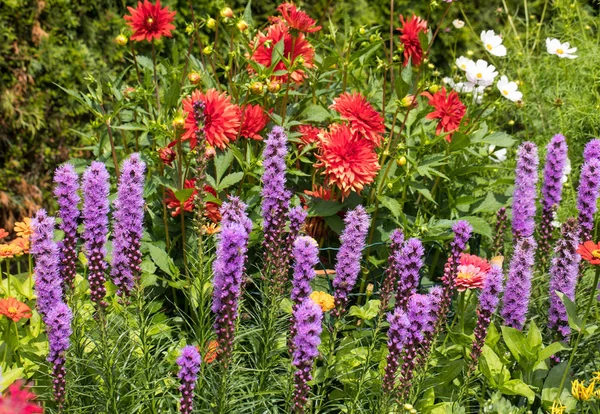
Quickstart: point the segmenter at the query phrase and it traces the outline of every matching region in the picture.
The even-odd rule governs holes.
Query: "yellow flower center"
[[[599,259],[600,257],[600,250],[593,250],[591,253],[592,257],[595,257],[593,258]]]
[[[503,91],[502,89],[502,94],[505,95],[505,96],[509,94],[509,92],[508,91],[504,89]]]
[[[154,21],[155,20],[151,17],[148,17],[147,22],[148,24],[152,24]]]
[[[487,45],[486,43],[486,47],[490,52],[493,48],[492,45],[488,43]]]
[[[556,51],[558,54],[562,54],[564,53],[563,49],[559,49],[561,48],[557,49]]]
[[[477,73],[476,76],[478,79],[481,79],[483,75],[481,74],[483,73]]]
[[[17,313],[17,309],[16,308],[11,306],[11,307],[8,308],[8,313],[11,314],[15,314]]]
[[[459,67],[461,67],[461,69],[466,70],[466,64],[463,64]]]

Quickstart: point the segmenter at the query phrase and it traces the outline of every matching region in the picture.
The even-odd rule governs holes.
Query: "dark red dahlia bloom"
[[[428,119],[438,119],[439,121],[436,130],[436,135],[439,135],[443,131],[450,134],[446,135],[446,140],[450,142],[453,134],[452,133],[458,129],[466,112],[466,107],[460,100],[458,95],[454,90],[447,94],[446,89],[443,87],[432,96],[428,91],[421,94],[429,99],[428,104],[436,109],[425,117]]]
[[[174,19],[176,12],[171,12],[168,7],[161,9],[160,0],[157,0],[156,4],[152,4],[147,0],[143,2],[138,2],[137,8],[127,7],[131,15],[126,15],[124,18],[129,26],[133,31],[131,39],[137,41],[159,39],[163,36],[172,37],[171,31],[176,27],[171,23]]]
[[[400,15],[400,20],[403,26],[397,30],[401,31],[400,39],[404,47],[404,65],[405,67],[408,63],[409,58],[412,58],[412,66],[418,66],[421,64],[423,56],[423,52],[419,38],[419,32],[427,32],[427,21],[420,18],[413,14],[408,20],[404,20],[404,16]]]
[[[279,11],[289,28],[300,32],[311,33],[321,30],[322,26],[316,26],[316,21],[303,11],[297,9],[297,7],[292,3],[287,2],[278,6],[277,10]]]
[[[331,107],[339,113],[343,119],[349,120],[352,131],[358,133],[373,144],[379,148],[383,139],[381,133],[385,132],[385,127],[383,122],[383,118],[359,92],[345,93],[341,95],[336,99]]]
[[[262,138],[259,134],[265,127],[269,120],[268,116],[260,105],[254,105],[248,104],[243,106],[242,111],[242,127],[240,135],[243,137],[258,140],[262,140]]]

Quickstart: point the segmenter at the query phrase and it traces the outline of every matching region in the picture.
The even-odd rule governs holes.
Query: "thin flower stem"
[[[390,73],[390,85],[394,85],[393,62],[393,57],[394,35],[394,0],[390,0],[390,18],[389,29],[390,33],[389,46],[389,64],[388,62]],[[400,99],[403,97],[397,97]],[[384,77],[385,80],[385,74]]]
[[[11,297],[11,280],[10,263],[10,259],[7,258],[6,262],[7,274],[7,286],[8,296]]]
[[[155,87],[155,91],[157,106],[157,118],[160,111],[159,87],[157,74],[156,65],[156,58],[155,45],[153,41],[152,44],[152,52],[153,68],[153,72]]]
[[[133,43],[130,43],[130,48],[132,55],[134,64],[136,71],[138,82],[141,86],[141,77],[136,55],[135,51],[133,47]]]
[[[118,179],[120,175],[118,161],[115,147],[113,134],[112,129],[110,123],[110,118],[108,118],[103,104],[100,104],[101,114],[106,118],[105,122],[107,129],[111,150],[113,162],[117,179]]]

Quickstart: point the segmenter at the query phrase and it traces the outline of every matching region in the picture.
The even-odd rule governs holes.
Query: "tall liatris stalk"
[[[56,303],[61,301],[63,293],[62,286],[63,285],[60,273],[59,253],[57,243],[53,241],[55,221],[53,217],[49,217],[44,209],[39,209],[32,221],[33,234],[31,238],[31,252],[35,260],[35,289],[37,297],[37,307],[40,314],[45,317]]]
[[[583,152],[584,162],[590,161],[592,159],[599,159],[600,161],[600,139],[591,139],[586,145]]]
[[[59,243],[60,259],[60,271],[63,281],[63,290],[65,291],[69,288],[73,288],[76,273],[77,253],[77,242],[78,236],[77,232],[78,220],[80,213],[79,209],[80,197],[78,193],[79,187],[79,178],[74,168],[71,164],[64,164],[56,170],[54,177],[55,187],[54,194],[57,200],[59,206],[58,215],[62,220],[58,228],[63,231],[64,235],[62,242]]]
[[[91,299],[99,307],[107,306],[104,298],[106,294],[105,283],[105,272],[108,266],[105,260],[106,252],[105,244],[108,233],[109,193],[109,175],[103,163],[99,162],[92,162],[91,166],[84,172],[82,185],[84,198],[83,213],[84,228],[83,237],[85,241],[85,250],[88,261],[88,276]]]
[[[323,316],[321,308],[308,297],[293,311],[293,323],[296,328],[295,335],[293,339],[293,346],[292,363],[296,370],[294,374],[294,386],[293,405],[292,409],[294,413],[304,413],[310,389],[308,382],[312,379],[311,374],[313,364],[315,359],[319,355],[318,347],[321,341],[320,337],[322,330],[322,318]]]
[[[294,307],[299,306],[302,301],[310,296],[312,289],[310,283],[316,274],[314,268],[318,262],[318,244],[314,239],[308,236],[300,236],[295,241],[293,245],[294,268],[292,285],[291,298],[294,303]]]
[[[249,236],[248,229],[251,225],[245,213],[245,206],[237,198],[235,202],[225,202],[221,207],[222,220],[221,225],[221,231],[217,237],[216,259],[213,263],[214,284],[212,310],[215,315],[215,328],[220,351],[219,358],[227,368],[231,353],[235,331],[235,325],[238,315],[238,309],[242,286],[247,252],[247,248]]]
[[[491,260],[491,267],[487,274],[481,294],[479,298],[479,304],[477,310],[477,323],[474,332],[475,339],[472,344],[471,359],[468,371],[473,372],[477,366],[478,360],[481,354],[491,319],[498,305],[500,299],[500,295],[503,289],[503,282],[502,257],[497,257]]]
[[[522,237],[517,240],[509,268],[509,275],[506,283],[503,307],[501,313],[505,325],[522,331],[524,326],[529,305],[532,278],[536,245],[535,239],[531,236],[528,237]]]
[[[113,220],[113,256],[111,274],[113,282],[118,287],[117,294],[124,297],[130,294],[139,275],[141,260],[141,254],[140,249],[143,230],[144,208],[144,200],[143,196],[144,186],[144,176],[146,165],[140,158],[139,154],[135,153],[123,162],[119,179],[117,198],[114,203]]]
[[[599,193],[600,183],[600,159],[596,158],[590,158],[582,167],[578,191],[577,205],[579,212],[578,222],[580,230],[580,240],[583,242],[591,240],[594,226],[594,217],[597,210],[597,201]]]
[[[49,354],[47,358],[48,362],[53,363],[53,369],[52,373],[53,379],[53,388],[55,400],[62,406],[64,400],[66,383],[65,354],[70,345],[72,313],[69,307],[61,301],[55,302],[44,319],[44,321],[47,326],[47,332],[49,344]]]
[[[579,263],[581,259],[577,251],[579,244],[578,228],[575,219],[569,219],[562,226],[562,236],[557,242],[554,251],[550,272],[549,295],[550,299],[549,316],[549,327],[552,331],[556,332],[559,340],[567,340],[571,332],[568,322],[567,310],[556,292],[560,292],[573,301],[575,300],[575,293],[578,275]]]
[[[515,187],[513,195],[512,213],[513,217],[512,224],[512,230],[514,239],[532,236],[535,228],[536,200],[536,186],[538,179],[538,154],[537,147],[531,142],[525,142],[520,145],[517,154],[517,164],[515,174]]]
[[[193,411],[193,406],[194,390],[198,374],[202,360],[198,351],[195,346],[188,345],[183,348],[180,355],[177,360],[177,363],[180,367],[178,375],[181,383],[179,389],[181,393],[180,408],[180,413],[185,414],[191,414]]]
[[[410,336],[410,323],[408,318],[404,309],[400,307],[395,307],[394,312],[388,314],[387,320],[390,326],[387,334],[388,338],[387,344],[389,353],[388,353],[386,366],[382,384],[383,391],[388,395],[392,395],[396,385],[396,375],[398,367],[402,358],[402,353],[405,345]]]
[[[421,365],[427,359],[436,331],[436,324],[439,318],[439,314],[441,303],[443,299],[443,289],[439,286],[435,286],[430,289],[428,294],[431,306],[430,305],[430,310],[425,327],[420,349],[417,358],[416,366]]]
[[[282,257],[279,265],[286,271],[280,281],[280,291],[283,291],[286,280],[287,270],[289,267],[293,249],[294,243],[298,236],[306,220],[307,214],[305,210],[301,206],[297,206],[290,209],[288,214],[289,222],[289,231],[288,231],[283,245],[282,246]]]
[[[381,289],[380,298],[381,302],[380,309],[380,315],[387,311],[389,302],[393,294],[397,287],[400,271],[397,264],[401,254],[402,246],[404,242],[404,235],[401,229],[395,229],[390,235],[390,253],[388,259],[388,266]]]
[[[365,245],[365,240],[369,226],[369,216],[364,208],[359,205],[353,210],[348,212],[344,218],[345,228],[340,238],[341,242],[340,248],[336,256],[336,263],[335,268],[336,276],[333,282],[333,286],[335,289],[335,308],[331,313],[338,318],[343,312],[348,300],[348,296],[356,283],[359,274],[361,269],[360,263],[362,256],[362,250]]]
[[[396,307],[405,308],[410,298],[416,291],[419,281],[419,274],[420,270],[423,265],[423,259],[424,249],[420,240],[415,238],[412,238],[406,241],[395,264],[398,268],[399,274],[396,292]]]
[[[551,140],[547,147],[546,162],[544,168],[542,191],[542,214],[540,226],[539,251],[542,262],[548,256],[552,242],[553,230],[552,221],[561,199],[563,183],[562,185],[562,179],[567,163],[567,151],[568,149],[565,138],[562,134],[557,134]]]

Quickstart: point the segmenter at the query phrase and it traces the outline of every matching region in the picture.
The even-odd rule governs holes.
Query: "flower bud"
[[[439,90],[439,86],[436,84],[431,85],[428,89],[428,91],[433,94],[434,94]]]
[[[124,46],[128,43],[128,39],[125,35],[121,34],[114,39],[115,43],[119,45],[120,46]]]
[[[364,35],[366,32],[366,31],[364,27],[360,27],[359,29],[359,33],[360,35]]]
[[[135,94],[136,90],[134,87],[127,87],[124,91],[123,93],[125,98],[130,99],[131,99],[134,94]]]
[[[245,32],[248,28],[249,27],[248,23],[244,20],[240,20],[236,25],[239,31],[241,32]]]
[[[305,61],[305,60],[303,56],[299,56],[295,59],[295,63],[299,65],[304,65]]]
[[[513,126],[515,125],[515,121],[513,120],[509,120],[508,123],[509,126]]]
[[[190,82],[191,83],[195,85],[199,84],[201,81],[201,77],[199,73],[195,72],[190,72],[188,75],[188,79]]]
[[[183,128],[185,124],[185,119],[181,116],[176,116],[172,122],[172,126],[176,129],[183,129]]]
[[[262,95],[264,86],[262,82],[253,82],[250,87],[251,92],[256,95]]]
[[[374,286],[372,283],[369,283],[366,287],[366,291],[367,300],[373,294]]]
[[[210,18],[206,20],[206,27],[210,29],[214,29],[216,26],[216,20],[212,18]]]
[[[206,46],[203,50],[203,52],[205,55],[209,55],[213,53],[213,49],[211,45]]]
[[[175,160],[176,156],[175,152],[170,148],[169,147],[159,148],[158,153],[160,158],[165,165],[171,166],[173,161]]]
[[[270,81],[267,87],[269,92],[272,93],[276,93],[280,91],[281,87],[280,83],[276,81]]]
[[[427,65],[429,69],[433,69],[436,67],[431,63],[430,63]]]
[[[401,157],[397,159],[397,164],[402,167],[406,165],[407,161],[406,157],[405,156],[401,156]]]
[[[468,50],[467,53],[468,56],[470,57],[474,55],[474,52],[472,50]]]
[[[216,155],[216,151],[214,147],[209,145],[207,145],[205,149],[205,158],[209,159],[214,157]]]
[[[405,97],[401,99],[400,104],[401,108],[413,108],[417,106],[416,98],[412,95],[406,95]]]
[[[231,8],[230,7],[226,7],[222,9],[221,8],[220,13],[221,17],[230,19],[234,17],[234,14]]]

